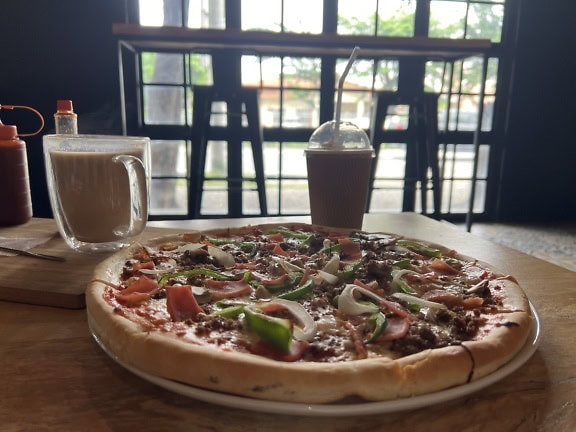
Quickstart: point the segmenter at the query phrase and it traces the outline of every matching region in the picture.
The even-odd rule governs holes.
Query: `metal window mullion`
[[[136,69],[136,85],[138,89],[137,95],[138,113],[138,127],[141,128],[145,125],[144,116],[144,88],[143,73],[142,54],[143,53],[139,52],[137,58],[138,66]]]
[[[451,66],[447,98],[447,112],[445,125],[446,143],[448,143],[449,122],[452,103],[452,97],[454,93],[455,65],[455,61],[450,62]],[[456,180],[455,173],[456,164],[457,160],[456,157],[458,146],[456,143],[452,143],[453,150],[452,151],[450,179],[450,190],[448,204],[448,213],[450,213],[452,209],[452,201],[454,194],[454,181]],[[462,65],[462,61],[459,61],[460,65],[458,94],[461,90],[462,72],[463,68]],[[456,126],[458,123],[458,116],[460,99],[458,95],[458,109],[456,119]]]
[[[320,92],[320,110],[319,114],[320,116],[319,123],[321,124],[332,119],[333,119],[335,107],[334,100],[334,93],[336,89],[335,69],[336,65],[336,56],[322,56],[321,61]]]
[[[466,217],[466,230],[470,233],[472,222],[476,187],[480,142],[481,126],[483,114],[485,89],[486,77],[487,77],[488,59],[485,54],[482,57],[483,61],[482,65],[481,86],[479,96],[478,116],[476,128],[473,141],[474,147],[474,154],[472,179],[468,211]]]
[[[279,150],[278,159],[279,166],[278,175],[278,211],[281,215],[282,211],[282,198],[283,180],[284,182],[282,165],[283,159],[283,140],[278,141]],[[280,71],[280,76],[279,91],[280,95],[279,102],[279,128],[282,129],[283,127],[284,109],[284,60],[285,56],[280,56],[280,62],[281,66]]]
[[[450,111],[452,88],[452,84],[454,71],[453,62],[444,61],[440,94],[444,93],[446,90],[444,87],[445,82],[446,70],[447,65],[449,64],[450,68],[447,95],[446,117],[444,123],[444,133],[443,148],[442,164],[440,174],[440,179],[441,189],[444,189],[444,175],[445,171],[448,147],[447,132],[448,132]],[[451,182],[450,191],[448,195],[448,213],[451,208],[451,204],[453,188],[453,182]],[[452,164],[452,178],[453,176],[454,167]],[[440,203],[440,204],[442,208],[442,203]]]

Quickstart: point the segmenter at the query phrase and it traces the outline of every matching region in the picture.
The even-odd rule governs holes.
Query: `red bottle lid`
[[[71,100],[57,100],[57,111],[59,112],[72,113],[73,111],[73,104]]]

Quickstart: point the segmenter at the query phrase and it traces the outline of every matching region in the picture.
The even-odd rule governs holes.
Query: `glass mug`
[[[150,145],[149,138],[105,135],[45,135],[43,139],[43,143],[48,189],[52,208],[60,233],[68,245],[76,251],[93,253],[114,251],[127,245],[145,229],[148,215],[148,174],[150,170]]]

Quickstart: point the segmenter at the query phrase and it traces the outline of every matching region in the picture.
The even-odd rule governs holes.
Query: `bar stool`
[[[409,105],[409,114],[408,127],[406,131],[406,157],[404,187],[402,211],[414,211],[416,195],[416,183],[420,182],[421,201],[422,213],[427,215],[427,191],[432,188],[433,196],[433,216],[439,218],[441,203],[441,187],[438,158],[438,127],[437,123],[438,101],[438,95],[431,93],[407,96],[394,92],[379,92],[375,94],[374,106],[371,124],[370,136],[375,152],[375,156],[370,175],[370,186],[367,207],[368,212],[374,188],[374,183],[381,143],[385,141],[384,122],[388,113],[388,106]],[[431,173],[429,180],[428,173],[429,168]]]
[[[217,88],[210,86],[193,86],[193,93],[192,160],[191,165],[191,177],[193,183],[189,189],[189,214],[196,218],[200,216],[202,197],[204,189],[207,146],[209,139],[215,139],[215,133],[210,123],[213,102],[225,102],[227,106],[228,123],[224,134],[216,139],[226,140],[228,145],[228,187],[229,215],[233,217],[242,216],[242,183],[244,179],[242,171],[242,141],[246,138],[251,141],[260,211],[260,216],[267,216],[267,206],[265,186],[262,140],[262,132],[259,115],[258,100],[258,89],[243,88],[233,92],[220,92]],[[248,135],[241,121],[243,112],[246,116],[248,125]]]

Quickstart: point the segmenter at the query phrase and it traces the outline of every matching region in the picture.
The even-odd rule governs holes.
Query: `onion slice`
[[[170,259],[170,260],[163,262],[161,262],[157,268],[153,269],[140,269],[139,271],[144,274],[152,275],[156,275],[173,272],[177,264],[175,260],[174,259]]]
[[[338,254],[334,254],[331,258],[326,264],[322,270],[323,271],[329,273],[333,275],[336,275],[339,269],[340,263],[340,258]]]
[[[291,263],[280,257],[276,256],[271,256],[271,258],[275,261],[283,268],[286,273],[297,272],[304,272],[304,268],[302,268],[296,265]]]
[[[335,275],[322,270],[318,270],[318,276],[324,280],[331,285],[335,285],[338,281],[338,276]]]
[[[279,304],[289,311],[296,319],[300,325],[300,327],[296,326],[294,328],[294,339],[301,341],[309,341],[313,339],[317,331],[316,324],[312,317],[301,304],[294,301],[276,298],[269,303]]]
[[[349,315],[360,315],[365,313],[369,313],[371,314],[379,311],[379,306],[372,303],[359,303],[355,297],[353,292],[357,291],[378,301],[379,302],[383,300],[382,298],[368,290],[352,284],[347,284],[338,298],[338,309],[342,312]]]
[[[180,252],[184,252],[189,251],[193,253],[197,252],[205,248],[205,244],[195,243],[189,243],[178,247],[177,251]]]
[[[140,269],[139,272],[144,274],[151,275],[157,275],[161,274],[168,273],[172,272],[172,269],[166,268],[158,268],[156,269]]]

